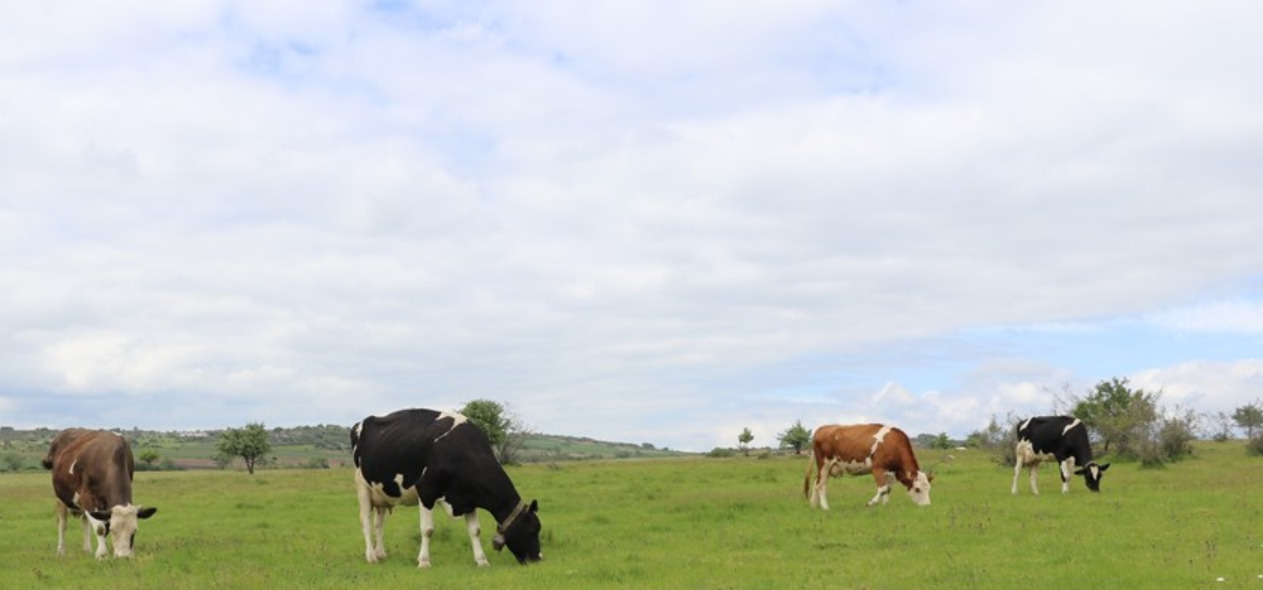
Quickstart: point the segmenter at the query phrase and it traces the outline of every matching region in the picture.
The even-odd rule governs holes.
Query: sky
[[[715,1],[578,2],[193,0],[172,2],[54,0],[0,4],[0,424],[21,427],[135,427],[161,430],[352,423],[404,407],[457,409],[473,398],[501,401],[531,430],[693,450],[735,445],[744,427],[762,447],[791,425],[878,421],[961,438],[993,418],[1052,413],[1058,400],[1113,377],[1161,395],[1161,405],[1211,414],[1263,398],[1263,47],[1263,4],[1253,2]]]

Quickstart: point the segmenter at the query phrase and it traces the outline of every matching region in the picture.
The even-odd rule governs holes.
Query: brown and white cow
[[[68,514],[83,518],[84,527],[84,551],[91,551],[91,533],[95,531],[97,539],[96,557],[101,560],[107,556],[106,537],[111,537],[115,557],[131,557],[139,519],[147,519],[156,512],[156,508],[132,505],[132,483],[134,471],[134,459],[127,441],[116,433],[101,430],[67,429],[58,434],[53,440],[42,466],[51,470],[54,490],[57,497],[58,539],[57,554],[65,555],[65,533]]]
[[[809,494],[811,505],[829,509],[826,493],[827,479],[831,476],[872,474],[878,486],[877,494],[866,504],[870,507],[878,502],[887,503],[894,480],[905,486],[912,501],[919,505],[929,505],[932,476],[921,471],[907,435],[901,429],[881,424],[862,424],[858,425],[827,425],[819,427],[813,435],[813,444],[804,484],[804,496]]]

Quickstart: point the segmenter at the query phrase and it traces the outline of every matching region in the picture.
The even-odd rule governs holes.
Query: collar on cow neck
[[[526,509],[528,505],[525,501],[521,501],[509,515],[497,528],[497,533],[502,535],[513,525],[516,520]]]

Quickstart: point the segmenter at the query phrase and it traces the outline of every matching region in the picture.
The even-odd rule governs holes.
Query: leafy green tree
[[[1263,407],[1257,399],[1255,402],[1236,408],[1232,415],[1232,420],[1236,423],[1237,427],[1245,430],[1247,438],[1253,438],[1255,429],[1263,425]]]
[[[1075,400],[1073,414],[1097,434],[1103,446],[1100,455],[1108,454],[1113,446],[1114,451],[1122,455],[1135,456],[1141,443],[1146,439],[1150,426],[1158,420],[1157,395],[1129,387],[1126,379],[1113,378],[1108,381],[1098,382],[1092,391],[1084,398]]]
[[[507,433],[508,423],[504,415],[505,411],[503,405],[495,401],[483,399],[477,399],[466,403],[460,412],[485,433],[492,445],[496,446],[503,441]]]
[[[952,448],[952,442],[949,436],[946,432],[940,432],[935,438],[933,445],[933,448],[937,449],[946,450]]]
[[[152,469],[160,457],[156,451],[150,449],[141,452],[137,458],[145,465],[147,469]]]
[[[804,427],[799,420],[778,436],[781,449],[792,448],[797,456],[802,450],[812,443],[812,433]]]
[[[754,436],[748,428],[744,428],[738,439],[743,453],[748,454],[748,449],[747,445],[754,439]]]
[[[252,475],[257,462],[271,451],[271,444],[269,440],[269,434],[263,423],[249,423],[242,429],[229,428],[223,432],[217,445],[217,451],[221,459],[226,458],[230,461],[236,457],[241,457],[244,461],[248,471]]]
[[[488,399],[478,399],[466,403],[460,412],[486,434],[500,463],[507,464],[515,462],[531,431],[523,423],[506,405]]]

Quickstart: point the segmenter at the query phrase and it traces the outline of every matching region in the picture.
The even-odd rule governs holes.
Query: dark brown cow
[[[897,480],[907,488],[910,498],[919,505],[929,505],[932,477],[921,471],[906,433],[897,428],[879,424],[857,425],[829,425],[818,427],[813,436],[813,446],[804,483],[804,496],[809,494],[811,505],[827,510],[826,485],[829,476],[839,476],[845,473],[855,475],[872,474],[878,486],[878,493],[868,502],[869,506],[888,501],[892,483]]]
[[[116,433],[100,430],[68,429],[57,434],[42,465],[52,471],[53,486],[57,497],[58,537],[57,554],[65,555],[65,533],[68,514],[83,518],[84,525],[84,551],[91,551],[91,533],[95,531],[97,538],[96,558],[101,559],[107,556],[106,537],[111,536],[115,557],[131,557],[134,537],[138,527],[138,519],[147,519],[156,512],[156,508],[132,505],[133,456],[127,441]]]

